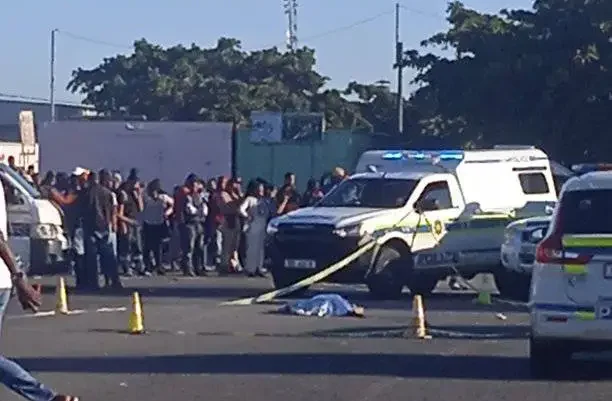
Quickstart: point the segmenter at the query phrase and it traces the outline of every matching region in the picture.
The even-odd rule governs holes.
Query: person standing
[[[162,245],[164,238],[169,237],[169,232],[168,219],[173,210],[174,200],[162,190],[160,179],[154,179],[148,184],[145,192],[143,216],[144,263],[148,271],[152,272],[155,271],[161,275],[165,274],[162,262]],[[150,255],[153,254],[153,263]]]
[[[252,180],[248,185],[246,197],[242,202],[239,208],[239,213],[246,220],[244,229],[246,242],[246,254],[245,269],[248,276],[253,277],[257,275],[264,277],[266,276],[262,270],[264,259],[264,250],[266,234],[266,228],[270,210],[269,206],[264,197],[265,193],[263,184]]]
[[[240,264],[238,256],[238,250],[241,231],[238,213],[238,208],[240,200],[233,181],[229,180],[223,188],[219,198],[219,205],[223,214],[223,221],[221,226],[222,238],[222,249],[220,274],[226,274],[240,271]]]
[[[114,288],[122,288],[118,274],[117,263],[113,246],[113,239],[112,235],[114,222],[113,194],[110,190],[98,182],[96,174],[91,172],[88,178],[88,186],[79,200],[81,204],[81,212],[85,245],[84,285],[90,289],[99,289],[98,274],[98,257],[102,272],[108,276],[109,284]],[[103,181],[108,177],[103,176]]]
[[[117,238],[119,260],[124,274],[127,276],[132,276],[132,268],[135,268],[138,275],[145,276],[151,275],[144,267],[141,228],[138,219],[139,212],[142,212],[144,205],[142,190],[140,183],[134,176],[133,172],[126,182],[122,184],[118,193],[118,219],[119,223],[118,240]]]
[[[204,273],[204,266],[205,260],[199,259],[205,259],[204,244],[204,225],[205,217],[203,213],[204,203],[201,193],[203,188],[201,180],[194,174],[190,174],[187,178],[183,187],[177,195],[175,216],[177,219],[181,244],[182,258],[182,267],[184,275],[189,276],[196,276]],[[198,266],[193,264],[198,261]]]
[[[301,202],[299,193],[296,188],[296,179],[295,174],[291,172],[287,172],[284,177],[284,184],[278,192],[277,197],[277,203],[280,205],[284,203],[285,205],[282,212],[279,212],[279,214],[284,214],[290,212],[299,208]]]

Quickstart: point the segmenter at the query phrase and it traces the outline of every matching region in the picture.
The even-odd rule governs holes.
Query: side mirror
[[[436,200],[434,199],[423,199],[416,202],[415,201],[414,208],[416,212],[420,213],[430,211],[438,210],[439,208]]]
[[[546,233],[547,229],[543,227],[532,231],[529,238],[531,243],[539,243],[544,237]]]

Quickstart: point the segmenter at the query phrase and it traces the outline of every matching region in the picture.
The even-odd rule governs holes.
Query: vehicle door
[[[456,246],[452,237],[448,237],[447,224],[459,215],[460,209],[457,200],[453,199],[448,181],[443,179],[427,184],[415,204],[415,209],[419,211],[419,225],[416,236],[414,238],[412,249],[418,253],[414,262],[421,267],[432,267],[450,265],[454,263],[454,253]]]

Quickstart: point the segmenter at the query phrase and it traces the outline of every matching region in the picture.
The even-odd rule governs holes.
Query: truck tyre
[[[562,373],[564,368],[566,368],[571,360],[572,352],[566,345],[559,342],[547,341],[542,341],[536,340],[530,337],[529,344],[529,365],[531,377],[535,379],[554,379]]]
[[[404,266],[402,265],[412,258],[403,258],[400,252],[391,246],[384,246],[380,251],[377,257],[373,268],[365,280],[371,295],[377,299],[383,299],[387,300],[400,298],[404,286],[404,282],[401,272],[409,270],[412,266]]]
[[[433,291],[436,287],[439,281],[438,277],[433,276],[425,274],[414,274],[411,278],[409,282],[409,287],[412,295],[418,295],[427,296],[431,295]]]
[[[496,267],[494,272],[495,284],[499,292],[501,297],[516,301],[524,301],[528,300],[529,292],[529,286],[521,276],[520,274],[506,270],[502,265]]]
[[[284,288],[289,286],[299,281],[304,278],[302,275],[299,275],[294,272],[287,271],[287,270],[281,267],[282,268],[275,268],[271,270],[272,280],[273,278],[274,287],[276,290]],[[287,295],[288,296],[300,296],[307,292],[309,285],[302,288]]]

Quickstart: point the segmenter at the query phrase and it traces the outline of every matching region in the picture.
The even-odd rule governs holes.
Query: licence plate
[[[315,269],[316,267],[316,262],[315,260],[303,259],[285,259],[284,264],[285,268],[307,269]]]
[[[605,280],[606,279],[612,279],[612,263],[606,263],[604,266],[603,271]]]

